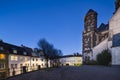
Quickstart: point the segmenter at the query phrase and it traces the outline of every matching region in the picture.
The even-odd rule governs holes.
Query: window
[[[27,59],[29,58],[25,57],[25,61],[29,60]]]
[[[11,56],[11,61],[17,61],[18,59],[18,57],[16,56]]]
[[[35,60],[38,61],[38,59]]]
[[[15,64],[15,68],[17,68],[17,64]]]
[[[33,66],[34,68],[34,63]]]
[[[20,61],[24,60],[23,59],[23,57],[20,57]]]
[[[34,57],[33,60],[34,62]]]
[[[43,67],[43,62],[42,65]]]
[[[5,54],[0,54],[0,59],[5,59]]]
[[[23,65],[24,64],[20,64],[21,69]]]
[[[0,50],[4,50],[2,46],[0,46]]]
[[[14,68],[14,64],[11,64],[11,68]]]
[[[4,63],[0,63],[0,69],[4,69],[5,68],[5,64]]]
[[[27,55],[27,52],[23,52],[24,55]]]
[[[35,65],[38,66],[38,64]]]
[[[17,54],[17,50],[13,49],[13,53]]]
[[[17,54],[17,50],[14,48],[12,48],[13,52],[13,53]]]

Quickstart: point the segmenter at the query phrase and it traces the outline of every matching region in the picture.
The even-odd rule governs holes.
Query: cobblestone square
[[[16,76],[12,78],[6,79],[9,80],[120,80],[120,66],[91,66],[83,65],[85,66],[77,67],[62,67],[49,69],[45,70],[41,70],[25,74],[17,76]]]

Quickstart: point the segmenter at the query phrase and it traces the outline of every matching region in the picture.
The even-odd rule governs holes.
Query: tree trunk
[[[46,68],[48,68],[48,59],[46,59]]]

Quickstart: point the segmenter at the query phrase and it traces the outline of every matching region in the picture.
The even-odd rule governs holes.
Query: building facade
[[[83,61],[82,60],[82,55],[65,55],[67,56],[63,56],[59,58],[59,59],[61,66],[77,66],[81,65]]]
[[[0,41],[0,79],[5,78],[11,76],[17,75],[25,72],[29,72],[35,70],[37,70],[41,68],[45,68],[45,62],[43,58],[42,59],[40,55],[41,53],[40,51],[36,52],[33,51],[33,49],[25,46],[17,46],[12,44],[6,43],[2,41]]]
[[[84,23],[84,30],[82,36],[83,36],[82,40],[83,38],[82,42],[83,40],[83,52],[82,50],[83,56],[83,61],[85,62],[86,60],[86,62],[90,60],[92,60],[93,54],[93,50],[92,49],[97,45],[107,38],[108,37],[108,33],[109,25],[107,24],[101,23],[101,24],[98,28],[97,25],[97,14],[98,16],[97,12],[91,9],[90,9],[85,16]]]
[[[103,51],[103,50],[108,49],[111,53],[112,57],[112,61],[111,64],[114,65],[120,65],[120,53],[119,55],[120,48],[119,50],[120,46],[120,42],[119,44],[120,38],[120,34],[119,36],[120,32],[120,0],[116,0],[115,5],[115,11],[111,19],[110,19],[108,24],[103,24],[103,23],[100,25],[101,26],[97,28],[96,24],[97,22],[97,18],[93,19],[93,17],[89,17],[90,16],[94,15],[96,17],[97,13],[93,10],[90,9],[87,14],[86,14],[84,23],[85,23],[84,27],[83,36],[83,58],[85,63],[92,60],[96,60],[97,55]],[[85,27],[91,27],[89,28],[93,27],[94,25],[94,28],[92,29],[86,30],[89,29]],[[95,34],[90,34],[93,32]],[[87,34],[89,37],[89,38],[86,36]],[[93,26],[92,23],[95,23]],[[87,23],[86,21],[87,19]],[[88,17],[88,20],[87,18]]]

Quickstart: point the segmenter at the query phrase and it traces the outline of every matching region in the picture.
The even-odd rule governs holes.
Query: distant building
[[[82,55],[65,55],[67,56],[63,56],[59,58],[59,59],[61,66],[75,66],[83,64],[82,63]]]
[[[107,24],[102,23],[100,26],[100,27],[97,28],[97,12],[93,11],[95,10],[90,9],[87,13],[85,17],[84,24],[83,39],[83,59],[84,63],[88,63],[87,62],[92,60],[96,60],[97,55],[103,51],[103,50],[107,49],[111,52],[112,58],[112,63],[110,64],[115,65],[120,65],[120,53],[119,55],[120,49],[120,0],[116,0],[115,5],[115,12],[112,17],[109,21],[109,23]]]

